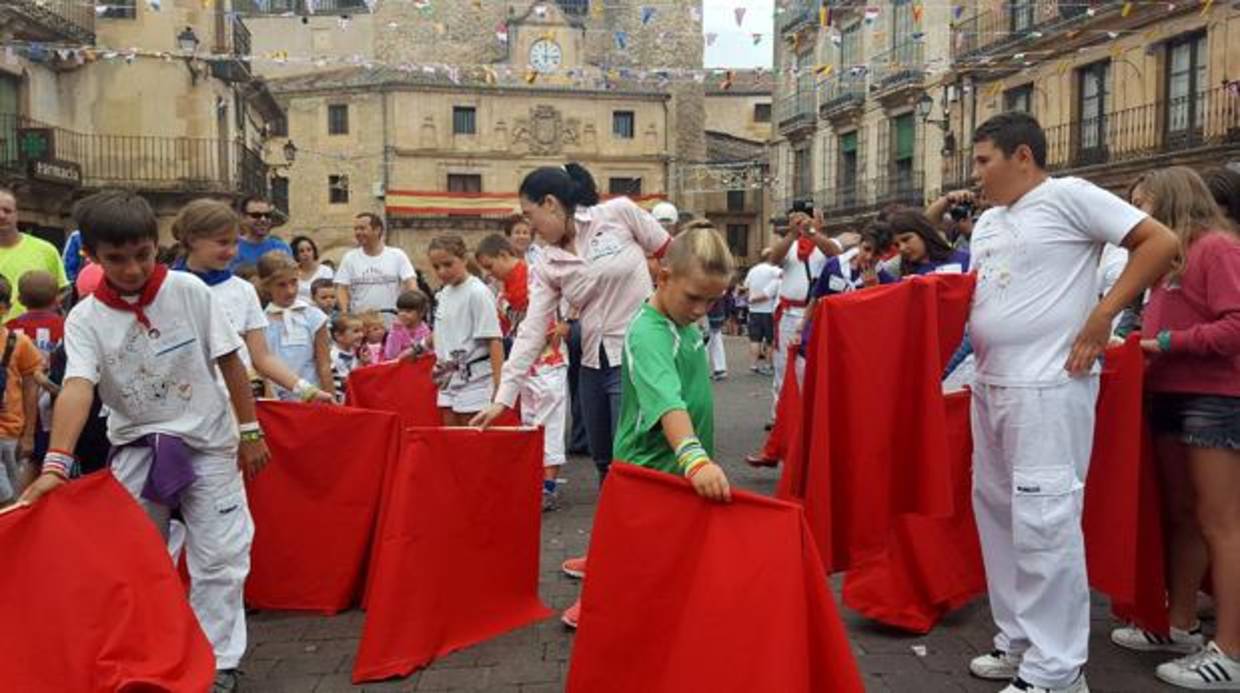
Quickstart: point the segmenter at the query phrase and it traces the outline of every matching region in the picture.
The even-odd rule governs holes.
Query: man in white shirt
[[[977,279],[970,319],[970,333],[977,360],[972,402],[974,511],[982,547],[992,614],[998,629],[992,652],[971,661],[970,672],[981,678],[1012,681],[1002,693],[1084,693],[1088,690],[1082,670],[1087,658],[1090,609],[1081,520],[1085,481],[1092,449],[1099,359],[1108,343],[1113,318],[1168,269],[1177,251],[1177,238],[1166,228],[1105,190],[1077,178],[1050,179],[1045,170],[1046,139],[1034,117],[1016,112],[997,115],[980,126],[974,134],[974,175],[980,178],[984,196],[995,205],[978,219],[970,246]],[[1122,245],[1130,251],[1129,263],[1100,302],[1096,274],[1104,244]]]
[[[761,262],[749,270],[744,281],[744,287],[749,305],[749,313],[747,331],[750,343],[751,371],[770,376],[773,372],[766,366],[765,361],[774,338],[774,328],[772,315],[777,302],[781,270],[772,263],[772,248],[763,248],[761,255]]]
[[[354,233],[359,247],[346,252],[333,279],[337,287],[338,304],[342,312],[355,315],[376,310],[382,315],[385,325],[390,327],[395,318],[397,297],[404,291],[418,288],[417,273],[405,252],[401,249],[385,246],[383,238],[384,230],[383,221],[374,213],[360,213],[354,219]]]

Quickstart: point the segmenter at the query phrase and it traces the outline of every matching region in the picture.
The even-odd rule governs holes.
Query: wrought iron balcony
[[[875,187],[872,181],[858,181],[832,188],[817,191],[814,196],[816,206],[822,210],[827,222],[844,217],[851,217],[875,211],[876,205]]]
[[[0,114],[0,170],[24,176],[29,161],[37,159],[69,162],[81,167],[82,185],[89,188],[122,187],[144,192],[233,193],[266,193],[268,170],[259,153],[237,142],[206,138],[139,136],[80,133],[52,126],[11,114]],[[30,128],[43,129],[51,132],[54,150],[37,150],[22,145],[18,137]]]
[[[893,164],[889,164],[884,174],[877,179],[875,202],[881,207],[896,204],[918,207],[924,206],[924,174],[922,170],[908,169],[903,169]]]
[[[79,44],[93,44],[95,40],[95,9],[93,3],[79,0],[3,0],[0,4],[0,35],[9,34],[16,40],[39,42],[63,42]]]
[[[780,133],[785,135],[792,134],[805,130],[812,130],[816,125],[816,93],[812,89],[805,91],[800,91],[776,102],[775,106],[776,121]]]
[[[1024,43],[1032,44],[1040,39],[1062,38],[1062,31],[1071,25],[1084,24],[1100,14],[1102,10],[1122,5],[1122,0],[1002,0],[997,4],[987,7],[952,23],[952,57],[957,60],[966,57],[978,57],[1002,52]]]
[[[782,33],[797,30],[813,22],[817,21],[821,0],[792,0],[778,18],[778,31]]]
[[[924,35],[916,38],[908,38],[889,49],[873,57],[871,88],[878,93],[886,93],[905,88],[918,88],[922,86],[926,71],[924,55]]]
[[[237,14],[218,12],[216,16],[216,40],[214,52],[217,56],[227,56],[222,59],[218,57],[211,61],[212,74],[218,79],[227,82],[249,82],[252,78],[250,60],[252,45],[252,34]]]
[[[233,11],[249,15],[283,15],[287,14],[302,15],[318,14],[331,15],[358,13],[370,13],[366,0],[317,0],[311,4],[308,0],[233,0]]]
[[[819,115],[824,118],[828,118],[848,112],[863,106],[865,99],[866,78],[864,74],[853,74],[849,72],[844,72],[827,80],[820,85],[821,94],[819,106]]]

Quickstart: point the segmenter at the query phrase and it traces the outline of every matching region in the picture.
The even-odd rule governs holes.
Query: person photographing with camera
[[[979,194],[971,190],[960,190],[947,193],[937,199],[926,208],[925,216],[945,231],[949,242],[955,250],[968,251],[972,234],[974,220],[984,211]],[[943,218],[950,215],[950,223]]]

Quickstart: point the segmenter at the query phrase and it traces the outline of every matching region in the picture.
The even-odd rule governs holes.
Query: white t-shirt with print
[[[745,286],[748,290],[749,302],[749,312],[759,314],[772,313],[776,305],[780,283],[781,270],[777,267],[765,262],[753,266],[746,275]],[[762,301],[755,301],[752,297],[759,294],[769,297]]]
[[[268,323],[256,290],[249,281],[234,276],[225,281],[210,287],[233,328],[243,339],[240,356],[247,370],[252,369],[251,357],[244,343],[244,335],[253,330],[266,330]]]
[[[1002,386],[1047,386],[1066,382],[1069,376],[1065,369],[1071,346],[1098,299],[1097,269],[1104,244],[1121,244],[1129,232],[1145,218],[1145,214],[1109,192],[1080,178],[1050,178],[1010,206],[991,208],[977,221],[971,243],[972,265],[978,276],[970,318],[970,336],[977,355],[977,382]]]
[[[786,254],[782,263],[782,274],[779,286],[779,293],[780,297],[796,301],[808,301],[812,282],[820,275],[828,259],[816,245],[808,259],[809,272],[807,276],[806,263],[798,258],[797,247],[798,243],[794,241]]]
[[[471,376],[476,379],[482,373],[490,373],[489,346],[485,340],[502,337],[495,299],[488,287],[477,277],[470,275],[459,285],[447,285],[437,293],[435,329],[433,340],[437,359],[441,362],[456,361],[463,364],[471,363]]]
[[[334,277],[334,284],[348,286],[351,306],[341,308],[351,313],[360,313],[372,310],[381,311],[394,311],[404,282],[416,277],[416,272],[404,250],[392,247],[385,247],[378,256],[369,256],[360,248],[351,249],[344,256]]]
[[[141,326],[132,313],[109,308],[91,296],[76,304],[65,322],[66,378],[82,378],[97,385],[101,401],[108,409],[108,437],[113,446],[127,444],[147,434],[160,433],[180,436],[190,448],[203,452],[230,454],[235,451],[239,438],[228,396],[217,377],[216,359],[241,348],[241,340],[213,294],[204,283],[189,273],[170,272],[152,303],[144,311],[156,333]]]

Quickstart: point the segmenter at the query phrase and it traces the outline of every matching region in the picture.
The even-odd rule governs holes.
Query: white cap
[[[664,201],[659,203],[654,206],[651,212],[655,219],[660,222],[667,222],[676,223],[679,219],[679,213],[676,207],[672,203]]]

